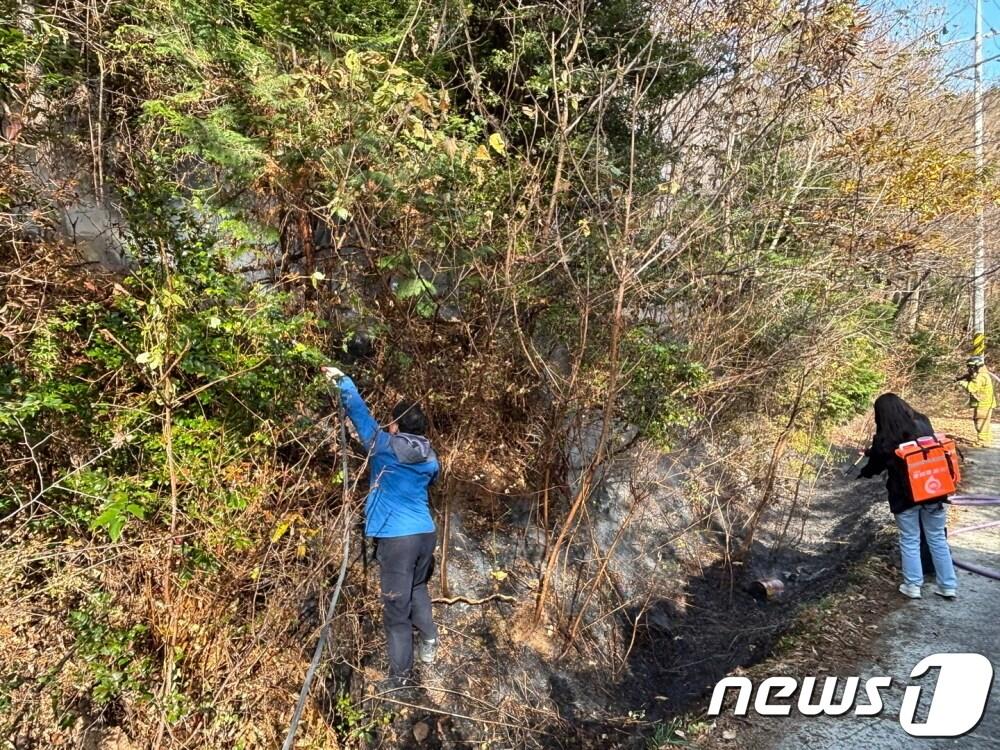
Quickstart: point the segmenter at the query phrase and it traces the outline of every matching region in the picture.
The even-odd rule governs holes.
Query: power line
[[[984,208],[981,200],[977,202],[973,287],[973,331],[972,354],[981,355],[985,353],[985,247]],[[974,79],[975,123],[975,156],[977,181],[982,177],[984,162],[984,135],[985,131],[982,83],[982,71],[984,63],[982,52],[983,30],[982,0],[976,0],[975,74]]]
[[[989,62],[1000,59],[1000,53],[997,54],[985,59],[981,59],[969,65],[942,74],[944,78],[951,77],[969,70],[976,69]]]
[[[974,41],[974,37],[959,39],[940,43],[941,49],[961,44],[966,44]],[[984,39],[994,40],[1000,35],[1000,31],[993,30],[990,34],[984,36]],[[993,43],[1000,43],[995,41]]]

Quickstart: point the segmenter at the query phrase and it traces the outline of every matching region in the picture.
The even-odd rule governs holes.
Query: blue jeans
[[[899,531],[899,543],[904,583],[919,586],[923,584],[923,574],[920,557],[920,528],[922,523],[924,532],[934,565],[937,582],[942,588],[957,588],[957,580],[945,531],[947,514],[942,502],[918,505],[894,515]]]

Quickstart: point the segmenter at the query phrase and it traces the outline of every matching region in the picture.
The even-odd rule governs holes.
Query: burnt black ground
[[[891,675],[894,687],[886,693],[886,710],[876,717],[804,717],[795,715],[780,719],[755,717],[751,720],[755,730],[753,748],[791,750],[807,746],[816,750],[868,750],[956,748],[1000,748],[1000,658],[1000,582],[959,570],[959,598],[951,602],[932,595],[925,584],[923,600],[901,600],[900,606],[876,624],[881,635],[874,645],[875,659],[841,667],[858,676]],[[994,679],[986,712],[980,724],[964,736],[956,738],[915,738],[905,734],[898,721],[900,703],[905,685],[916,682],[909,679],[910,671],[923,657],[942,652],[974,652],[988,657],[994,665]],[[1000,571],[1000,530],[996,527],[949,537],[954,557]],[[1000,449],[974,451],[972,465],[966,468],[962,490],[1000,496]],[[1000,507],[967,508],[955,507],[950,510],[949,525],[952,530],[1000,519]],[[889,585],[882,596],[900,597]]]
[[[788,503],[776,507],[763,521],[745,571],[716,562],[684,580],[680,592],[618,614],[617,630],[621,639],[636,631],[627,666],[618,680],[611,680],[606,672],[588,667],[584,658],[548,659],[507,639],[503,623],[514,614],[508,604],[479,607],[473,619],[464,621],[462,635],[449,631],[449,611],[442,619],[446,643],[452,643],[450,658],[437,666],[433,684],[455,693],[428,691],[421,701],[429,710],[412,709],[393,723],[392,731],[375,744],[381,747],[457,747],[490,735],[485,726],[457,718],[439,725],[437,711],[495,718],[499,715],[485,706],[507,700],[554,709],[548,717],[540,713],[536,727],[545,733],[509,737],[513,745],[559,748],[646,747],[648,728],[701,707],[716,682],[737,667],[751,666],[766,657],[801,609],[839,587],[852,563],[887,546],[887,537],[879,532],[891,521],[881,481],[858,482],[844,477],[837,466],[820,475],[813,492],[805,494],[788,519]],[[751,583],[764,576],[781,579],[786,589],[780,598],[763,602],[750,594]],[[419,720],[433,728],[425,742],[415,742],[410,729]],[[518,674],[528,675],[525,691],[517,695]],[[480,705],[467,696],[486,700]]]
[[[620,686],[623,694],[646,711],[647,719],[666,720],[696,706],[719,680],[735,668],[750,666],[764,659],[793,621],[800,608],[825,596],[840,585],[850,565],[873,552],[887,549],[887,537],[878,533],[889,519],[880,481],[859,482],[843,477],[837,468],[820,479],[813,501],[794,514],[790,526],[795,532],[778,546],[775,533],[755,544],[746,574],[719,564],[706,568],[703,574],[689,579],[685,585],[686,603],[683,613],[670,601],[656,602],[646,616],[646,637],[633,652],[629,678]],[[779,598],[763,602],[751,594],[752,583],[765,576],[780,579],[786,588]],[[770,526],[784,527],[777,512]]]

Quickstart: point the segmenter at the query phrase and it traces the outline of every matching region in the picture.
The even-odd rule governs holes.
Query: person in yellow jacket
[[[967,361],[968,371],[963,379],[964,385],[969,394],[969,405],[973,410],[972,416],[980,447],[992,447],[991,415],[997,403],[992,376],[985,365],[985,358],[981,356],[972,356]]]

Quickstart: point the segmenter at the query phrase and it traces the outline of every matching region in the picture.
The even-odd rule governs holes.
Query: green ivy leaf
[[[93,520],[91,525],[95,528],[103,526],[107,526],[117,519],[120,515],[120,508],[114,504],[105,509],[102,513]]]
[[[396,293],[397,298],[404,300],[422,296],[426,294],[432,296],[438,292],[432,283],[418,277],[406,279],[399,283]]]
[[[108,532],[110,537],[113,542],[117,542],[120,538],[125,523],[125,519],[121,516],[116,516],[108,526]]]

